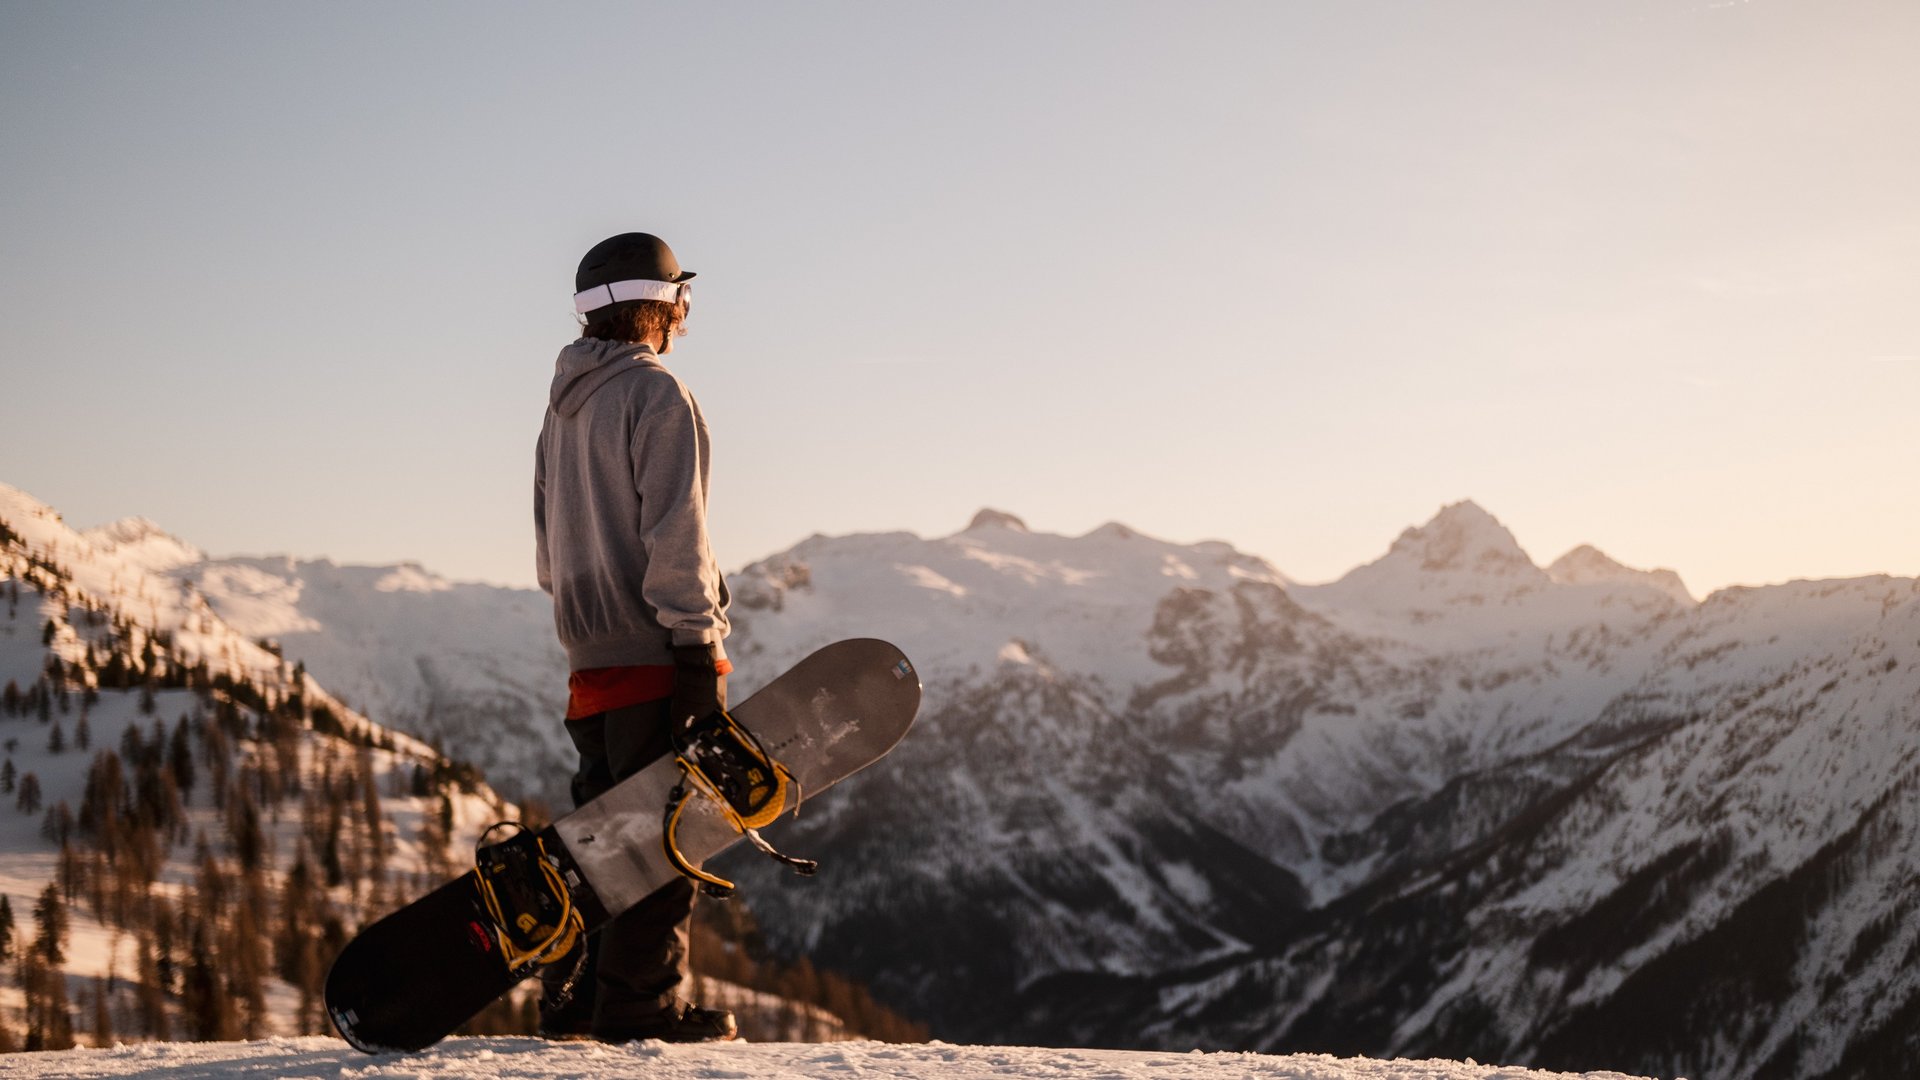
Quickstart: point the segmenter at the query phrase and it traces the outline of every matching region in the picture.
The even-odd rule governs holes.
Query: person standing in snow
[[[575,306],[583,321],[582,336],[560,351],[536,458],[534,508],[538,582],[553,598],[556,628],[571,668],[566,728],[580,755],[571,789],[577,807],[668,752],[673,731],[726,706],[728,591],[710,547],[707,526],[709,433],[695,398],[661,361],[685,331],[693,273],[682,270],[667,243],[648,233],[625,233],[593,246],[577,269]],[[732,1038],[734,1016],[690,1003],[689,928],[695,894],[693,883],[681,878],[621,915],[583,943],[587,958],[569,998],[561,992],[578,952],[543,970],[540,1033],[553,1038],[707,1040]]]

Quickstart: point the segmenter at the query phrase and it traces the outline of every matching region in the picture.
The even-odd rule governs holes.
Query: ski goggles
[[[683,321],[691,306],[691,282],[673,282],[634,279],[615,282],[596,287],[574,294],[575,313],[584,314],[615,303],[636,300],[655,301],[686,305],[682,313]]]

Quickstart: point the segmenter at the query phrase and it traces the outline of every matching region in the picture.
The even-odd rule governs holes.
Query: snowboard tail
[[[521,954],[487,900],[481,871],[472,869],[366,928],[344,948],[330,969],[325,989],[328,1016],[342,1037],[357,1049],[371,1053],[421,1050],[459,1028],[541,966],[533,957]],[[612,916],[575,871],[566,893],[580,933],[605,924]],[[533,836],[551,846],[558,839],[551,826],[537,833],[522,833],[506,843]]]
[[[478,867],[367,927],[342,950],[329,972],[325,993],[328,1015],[347,1042],[366,1052],[422,1050],[453,1032],[539,967],[539,958],[556,959],[570,922],[587,934],[680,875],[676,860],[694,868],[742,838],[741,821],[769,821],[765,798],[744,818],[731,804],[686,791],[687,772],[674,755],[655,760],[599,797],[538,832],[523,832],[479,852]],[[764,757],[790,780],[773,812],[785,811],[882,757],[905,735],[918,709],[921,685],[912,665],[896,647],[875,639],[855,639],[824,647],[766,686],[730,713]],[[674,820],[671,849],[666,841],[668,821]],[[764,845],[752,826],[743,833]]]

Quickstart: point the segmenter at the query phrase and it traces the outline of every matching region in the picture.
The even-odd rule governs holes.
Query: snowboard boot
[[[544,996],[540,1003],[537,1033],[540,1038],[555,1041],[576,1041],[593,1039],[592,1020],[593,1003],[588,995],[580,995],[569,1000],[557,1008],[552,1008]]]
[[[556,1008],[544,993],[539,1003],[538,1037],[555,1041],[570,1041],[593,1039],[592,1026],[593,1003],[590,983],[587,993],[575,993]]]
[[[596,952],[588,941],[583,940],[558,963],[543,966],[538,975],[543,988],[538,1004],[539,1019],[536,1031],[540,1038],[557,1041],[591,1040],[596,984]],[[583,957],[578,954],[583,948],[587,954]]]
[[[596,1029],[592,1037],[600,1042],[615,1043],[650,1039],[676,1043],[690,1043],[733,1040],[737,1035],[737,1026],[734,1015],[728,1011],[705,1008],[677,1000],[676,1004],[644,1022],[615,1029]]]

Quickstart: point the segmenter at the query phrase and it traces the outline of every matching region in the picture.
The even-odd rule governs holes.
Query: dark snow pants
[[[682,877],[623,913],[586,940],[587,960],[569,1003],[558,1017],[547,1017],[548,1025],[611,1037],[658,1018],[691,991],[689,940],[695,888]],[[571,786],[576,808],[670,751],[667,720],[669,699],[660,699],[565,722],[581,759]],[[574,968],[571,957],[542,969],[549,996]]]

